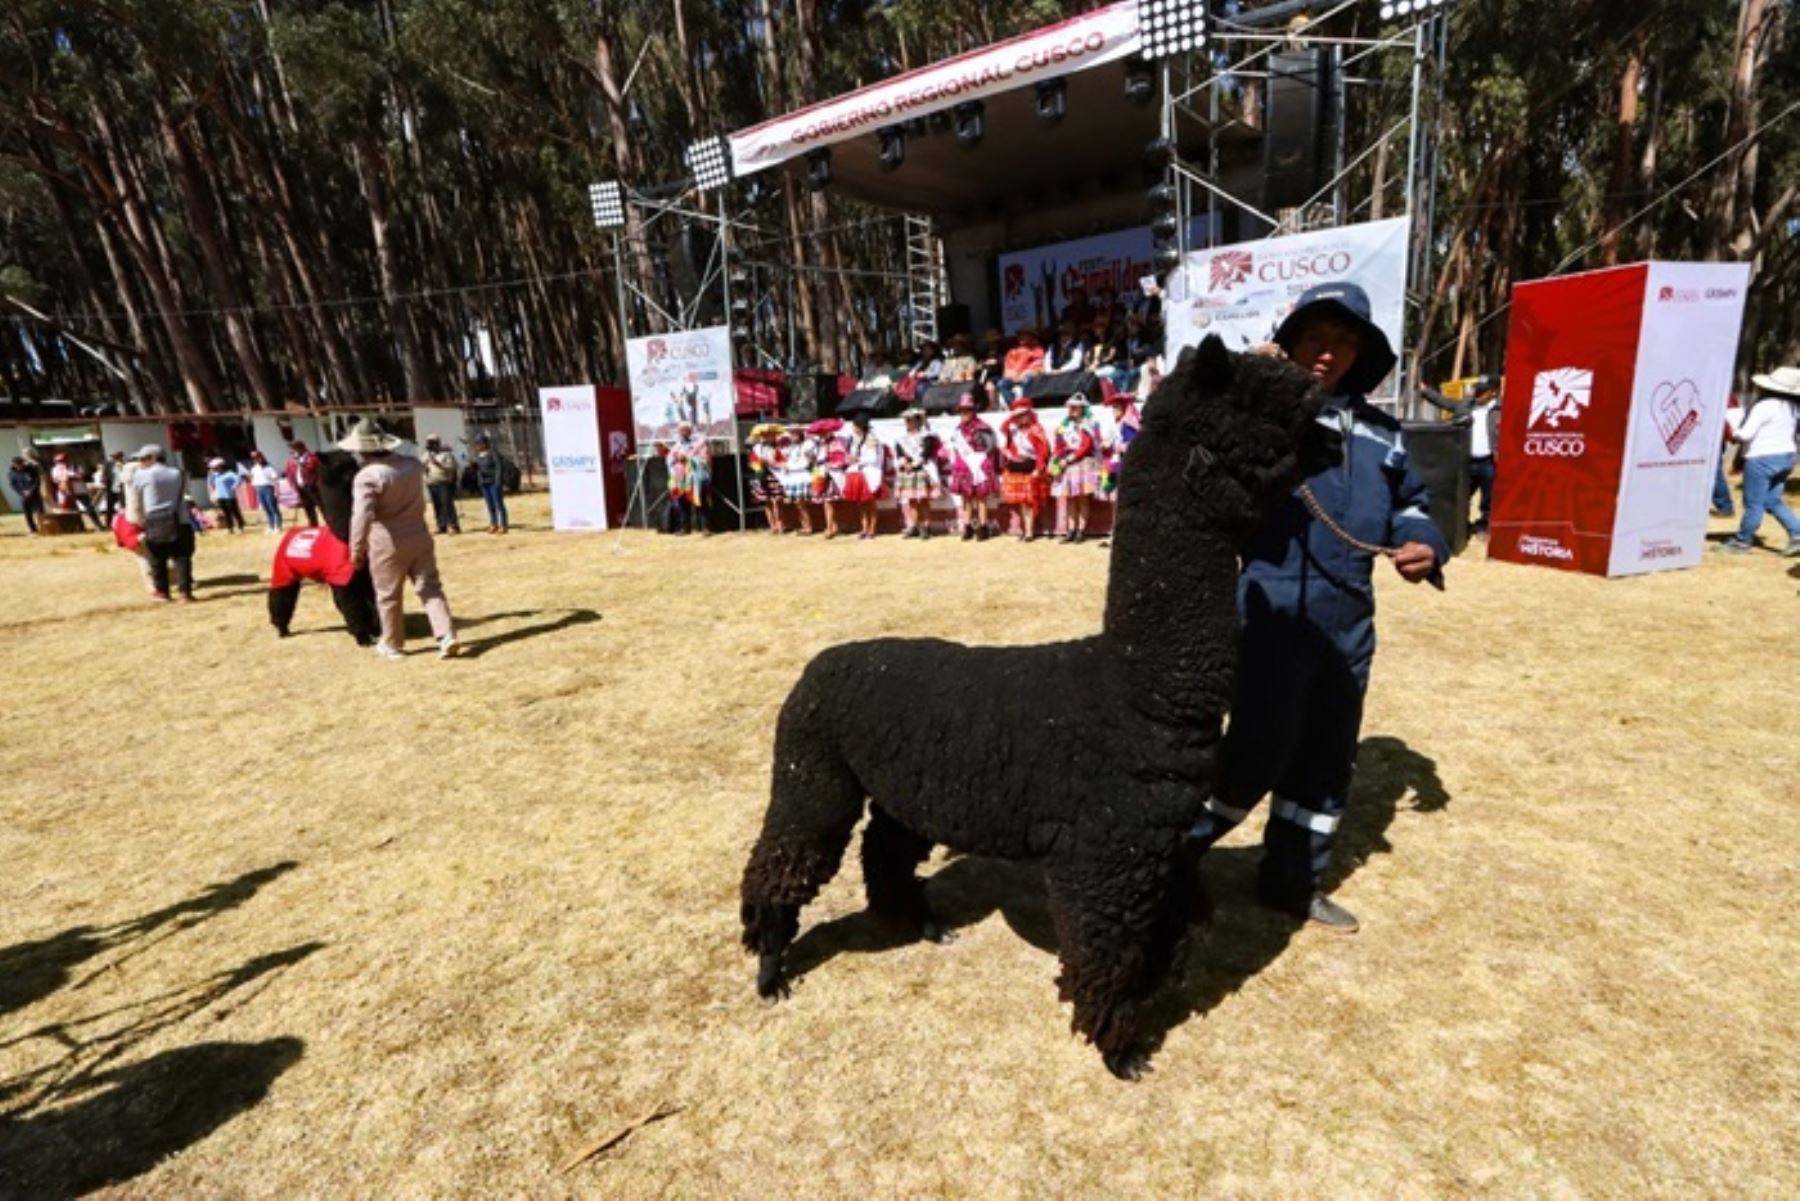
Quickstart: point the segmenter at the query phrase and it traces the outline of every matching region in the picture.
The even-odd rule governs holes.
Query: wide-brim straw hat
[[[1789,397],[1800,397],[1800,366],[1783,366],[1770,373],[1753,375],[1752,380],[1756,387],[1766,392]]]
[[[778,437],[786,432],[785,427],[779,423],[759,423],[750,430],[749,437],[754,440]]]
[[[902,412],[901,417],[903,421],[918,420],[925,420],[927,415],[923,409],[915,406],[916,407],[910,407]]]
[[[336,444],[339,449],[356,453],[377,453],[390,451],[401,444],[402,440],[384,431],[370,418],[364,418],[357,421],[346,436]]]

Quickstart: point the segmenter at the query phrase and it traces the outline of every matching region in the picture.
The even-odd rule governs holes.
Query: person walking
[[[1376,548],[1393,548],[1387,555],[1404,581],[1440,583],[1449,545],[1428,516],[1428,494],[1407,465],[1401,426],[1364,399],[1392,371],[1397,359],[1385,333],[1373,323],[1367,293],[1354,283],[1329,283],[1309,288],[1260,353],[1284,356],[1316,377],[1327,400],[1318,420],[1321,438],[1341,442],[1341,461],[1314,474],[1270,518],[1243,551],[1239,590],[1242,639],[1236,685],[1215,788],[1189,838],[1189,854],[1197,856],[1244,820],[1265,795],[1274,792],[1257,887],[1262,904],[1336,933],[1354,933],[1359,925],[1352,914],[1320,891],[1349,794],[1375,643],[1373,567]]]
[[[264,534],[274,534],[280,532],[283,523],[277,496],[277,484],[281,477],[260,451],[252,451],[249,475],[250,481],[265,521]]]
[[[234,535],[245,532],[246,524],[237,497],[237,490],[243,479],[223,458],[214,458],[208,463],[207,487],[208,493],[219,512],[223,527],[228,534]]]
[[[472,458],[476,469],[478,487],[485,501],[490,522],[487,533],[506,535],[509,523],[504,494],[504,461],[486,434],[477,436],[473,444]]]
[[[303,441],[295,440],[290,445],[290,457],[285,467],[285,478],[297,497],[306,514],[307,526],[318,526],[317,516],[320,503],[318,481],[319,465],[318,456],[309,449]]]
[[[38,517],[44,510],[44,498],[42,492],[43,477],[40,469],[35,463],[16,455],[11,461],[8,480],[10,486],[20,499],[21,509],[27,525],[29,536],[39,535]]]
[[[405,654],[404,587],[409,579],[423,604],[442,659],[455,658],[462,650],[437,569],[434,541],[426,520],[425,466],[416,458],[392,453],[401,440],[380,430],[371,419],[363,418],[337,446],[358,456],[361,465],[351,484],[353,501],[349,544],[352,561],[359,566],[367,562],[376,595],[381,635],[375,649],[384,659],[399,659]]]
[[[1496,463],[1495,452],[1499,444],[1501,381],[1497,375],[1482,375],[1473,384],[1469,400],[1454,401],[1434,389],[1420,388],[1421,396],[1431,405],[1450,414],[1453,419],[1469,418],[1471,422],[1469,467],[1471,483],[1478,489],[1480,499],[1479,518],[1469,527],[1472,534],[1486,534],[1489,530]]]
[[[1789,536],[1782,555],[1800,558],[1800,517],[1785,503],[1784,490],[1797,464],[1797,427],[1800,423],[1800,366],[1784,366],[1771,373],[1752,376],[1752,381],[1761,394],[1731,432],[1743,448],[1743,513],[1736,536],[1715,546],[1716,550],[1735,554],[1752,550],[1765,513],[1773,516]]]
[[[444,446],[437,435],[429,435],[426,440],[424,461],[427,485],[433,510],[437,534],[461,534],[460,521],[455,499],[459,468],[454,451]]]
[[[185,472],[167,464],[162,449],[148,444],[138,451],[138,467],[130,482],[137,495],[136,509],[141,513],[141,538],[151,566],[153,599],[162,603],[170,600],[171,568],[173,564],[176,589],[183,603],[195,600],[192,562],[195,546],[195,533]]]
[[[124,465],[124,452],[116,450],[102,460],[96,474],[96,479],[101,495],[105,525],[111,529],[117,514],[122,507],[122,489],[119,475]]]

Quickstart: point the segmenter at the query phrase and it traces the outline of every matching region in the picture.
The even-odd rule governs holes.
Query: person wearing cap
[[[1034,541],[1037,536],[1038,511],[1049,497],[1049,474],[1050,445],[1030,400],[1021,397],[1011,404],[1001,450],[1004,470],[1002,480],[1002,502],[1018,507],[1020,521],[1018,536],[1024,542]]]
[[[433,512],[436,535],[460,534],[460,519],[456,507],[455,498],[459,469],[454,451],[444,446],[438,434],[427,435],[424,460],[427,487]]]
[[[710,479],[710,445],[705,436],[697,433],[691,421],[684,419],[678,422],[676,436],[667,447],[668,481],[668,521],[671,532],[684,535],[696,530],[708,534],[705,509]]]
[[[1714,548],[1724,552],[1739,553],[1752,550],[1765,513],[1773,516],[1789,536],[1782,554],[1800,558],[1800,518],[1784,501],[1784,490],[1796,467],[1797,447],[1796,429],[1800,422],[1800,366],[1784,366],[1771,373],[1754,375],[1751,380],[1761,394],[1730,430],[1743,449],[1743,512],[1737,534]]]
[[[245,531],[246,525],[241,508],[236,497],[236,491],[242,482],[241,476],[229,466],[224,458],[215,458],[209,461],[206,483],[209,496],[218,510],[223,526],[228,534],[236,535]]]
[[[132,474],[129,486],[135,495],[132,513],[141,532],[140,539],[150,566],[152,597],[162,603],[170,600],[171,569],[173,565],[175,587],[183,603],[195,600],[192,561],[195,548],[195,532],[184,472],[167,464],[162,449],[152,444],[139,449],[137,470]]]
[[[318,526],[319,492],[318,483],[319,459],[302,441],[295,440],[290,443],[290,456],[284,468],[285,479],[293,490],[305,512],[307,525]]]
[[[487,532],[492,535],[506,535],[509,530],[509,518],[505,501],[505,460],[493,446],[488,436],[483,434],[477,436],[472,446],[471,459],[476,470],[477,485],[484,499],[490,521]]]
[[[1315,377],[1328,398],[1318,420],[1343,438],[1342,462],[1307,479],[1304,487],[1326,524],[1298,491],[1278,508],[1244,551],[1238,596],[1243,630],[1236,688],[1216,786],[1190,836],[1190,852],[1197,855],[1245,819],[1264,795],[1274,792],[1257,889],[1264,904],[1339,933],[1355,932],[1356,918],[1319,891],[1349,792],[1375,643],[1372,546],[1391,548],[1395,569],[1407,582],[1441,581],[1440,567],[1449,557],[1448,545],[1428,516],[1427,492],[1408,467],[1400,425],[1363,398],[1390,373],[1397,359],[1384,332],[1372,322],[1367,294],[1355,284],[1329,283],[1309,289],[1260,353],[1283,355]]]
[[[884,490],[887,465],[887,448],[871,431],[871,413],[862,408],[851,415],[851,429],[841,437],[846,458],[840,487],[841,503],[848,506],[859,525],[859,540],[875,539],[878,516],[877,502]]]
[[[352,482],[352,508],[348,542],[351,560],[357,567],[367,564],[375,592],[381,636],[374,650],[385,659],[402,658],[405,644],[404,587],[409,579],[423,604],[442,659],[457,657],[461,650],[436,564],[434,540],[425,518],[424,467],[417,458],[393,453],[401,440],[379,429],[371,418],[362,418],[337,446],[357,455],[361,464]]]
[[[895,444],[895,491],[905,529],[902,537],[927,540],[931,537],[931,505],[939,494],[938,440],[928,427],[924,410],[913,406],[902,413],[903,428]]]
[[[1469,469],[1471,482],[1477,487],[1480,499],[1479,518],[1470,528],[1470,533],[1485,534],[1489,529],[1495,474],[1495,451],[1500,443],[1499,435],[1501,390],[1500,377],[1491,374],[1478,377],[1473,383],[1465,400],[1452,400],[1439,391],[1423,386],[1420,391],[1422,398],[1435,407],[1450,414],[1453,420],[1470,419]]]
[[[996,531],[991,519],[990,505],[1000,490],[1000,468],[997,437],[991,426],[978,415],[978,405],[973,393],[964,393],[954,407],[958,423],[945,448],[950,467],[949,490],[958,509],[961,541],[986,540]]]
[[[1051,490],[1057,501],[1057,522],[1061,530],[1061,540],[1066,543],[1080,543],[1086,540],[1090,501],[1099,481],[1098,428],[1091,415],[1085,394],[1077,393],[1068,400],[1065,418],[1057,426],[1052,439],[1052,457],[1050,463]]]
[[[38,465],[21,456],[16,456],[11,460],[8,482],[14,493],[19,497],[21,508],[30,536],[38,536],[39,530],[37,518],[44,510],[44,498],[42,493],[43,475]]]

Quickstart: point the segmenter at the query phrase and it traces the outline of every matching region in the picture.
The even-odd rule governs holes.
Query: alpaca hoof
[[[1129,1050],[1110,1051],[1103,1055],[1103,1060],[1108,1070],[1118,1079],[1129,1082],[1140,1081],[1144,1075],[1153,1071],[1148,1053],[1141,1050]]]
[[[290,631],[286,628],[282,628],[278,627],[278,637],[284,639],[291,637]]]
[[[955,942],[957,938],[956,932],[947,926],[935,921],[928,921],[921,924],[920,932],[923,940],[939,945],[947,945]]]
[[[761,956],[756,985],[758,996],[767,1005],[772,1005],[790,997],[790,988],[781,968],[780,955],[766,955]]]

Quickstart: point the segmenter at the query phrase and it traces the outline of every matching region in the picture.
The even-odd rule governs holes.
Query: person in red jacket
[[[297,440],[290,444],[290,457],[284,470],[287,481],[299,497],[306,514],[307,526],[318,526],[319,488],[318,480],[319,468],[319,458],[302,442]]]
[[[1020,516],[1020,539],[1029,543],[1037,537],[1037,511],[1048,500],[1050,445],[1030,401],[1022,397],[1010,405],[1011,414],[1004,434],[1002,450],[1003,474],[1002,502],[1017,506]]]

